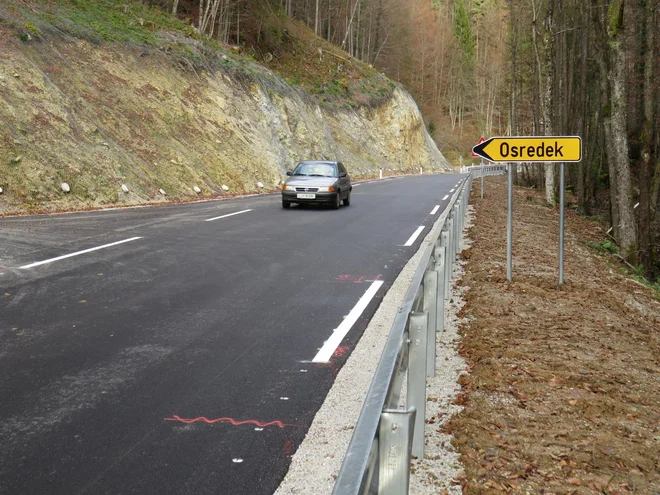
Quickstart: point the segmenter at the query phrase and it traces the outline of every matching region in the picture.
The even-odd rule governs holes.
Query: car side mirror
[[[292,175],[292,171],[287,171],[286,174],[287,176],[291,176]]]
[[[341,178],[347,177],[347,173],[345,172],[341,172],[339,175],[340,179]]]

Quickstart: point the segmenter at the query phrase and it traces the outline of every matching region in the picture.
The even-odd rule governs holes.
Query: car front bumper
[[[282,191],[282,201],[284,202],[304,204],[334,204],[337,200],[337,192],[325,192],[305,193],[301,193],[294,191]],[[314,194],[315,198],[299,198],[298,194]]]

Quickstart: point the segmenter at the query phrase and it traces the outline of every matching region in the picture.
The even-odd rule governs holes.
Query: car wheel
[[[343,201],[344,206],[349,206],[351,202],[351,191],[348,191],[347,195],[346,196]]]
[[[282,201],[282,208],[286,209],[289,208],[290,208],[291,204],[292,203],[288,202]]]
[[[341,202],[340,191],[338,191],[336,197],[335,201],[332,205],[332,208],[336,210],[339,209]]]

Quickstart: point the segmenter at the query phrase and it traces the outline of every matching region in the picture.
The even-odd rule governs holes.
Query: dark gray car
[[[349,206],[351,201],[352,183],[344,165],[337,161],[319,160],[321,161],[304,161],[298,164],[293,172],[287,172],[288,177],[282,189],[282,208],[289,208],[292,203],[303,204],[325,204],[338,209],[342,200],[345,206]]]

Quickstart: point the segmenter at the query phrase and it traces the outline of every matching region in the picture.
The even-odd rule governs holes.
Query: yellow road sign
[[[535,136],[533,137],[493,137],[473,147],[473,153],[492,162],[581,162],[582,154],[581,138],[577,136]]]

